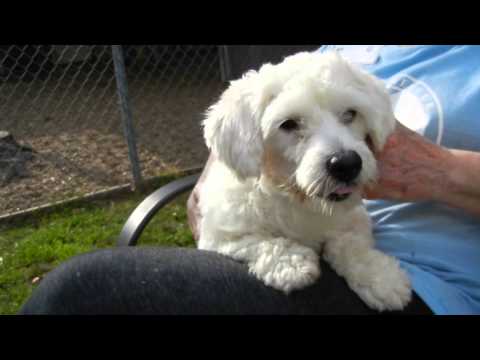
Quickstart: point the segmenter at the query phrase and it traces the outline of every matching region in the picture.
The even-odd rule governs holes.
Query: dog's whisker
[[[328,181],[328,177],[326,180],[322,182],[321,188],[319,189],[319,193],[320,193],[322,197],[326,197],[327,195]]]
[[[316,186],[315,190],[315,194],[321,194],[321,190],[323,186],[322,183],[320,183]]]
[[[307,196],[311,197],[312,196],[314,195],[314,192],[316,189],[318,181],[314,181],[307,187],[306,192]]]
[[[287,180],[287,181],[279,185],[279,188],[288,192],[291,191],[296,191],[297,189],[297,187],[295,183],[291,183],[293,182]]]
[[[309,185],[306,192],[307,192],[307,195],[311,197],[316,196],[319,194],[323,194],[321,192],[324,185],[325,179],[325,177],[322,177],[317,179]]]
[[[295,181],[294,182],[295,177],[295,173],[291,175],[285,180],[285,182],[277,186],[281,189],[289,191],[290,190],[296,190],[297,187]]]
[[[279,188],[283,190],[288,190],[292,188],[292,185],[287,182],[283,183],[282,183],[278,185]]]
[[[317,186],[313,186],[309,194],[309,196],[314,198],[318,196],[318,190],[320,185],[315,185]]]
[[[326,210],[325,214],[328,216],[331,216],[332,212],[332,206],[331,204],[326,202]]]
[[[328,196],[330,192],[334,190],[335,183],[334,180],[329,177],[328,176],[325,182],[325,186],[323,190],[323,196]]]
[[[315,182],[315,181],[311,183],[310,183],[305,190],[306,195],[310,197],[312,192],[312,187],[314,186]]]
[[[326,209],[327,205],[325,201],[322,199],[321,203],[322,209],[322,213],[325,214],[326,214]]]

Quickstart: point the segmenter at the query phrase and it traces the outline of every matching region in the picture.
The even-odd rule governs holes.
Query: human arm
[[[473,215],[480,217],[480,153],[476,152],[444,148],[435,144],[397,122],[396,130],[390,137],[381,153],[377,154],[377,158],[379,166],[379,178],[377,184],[365,190],[365,197],[369,199],[384,199],[404,201],[436,201],[452,207],[464,210]]]

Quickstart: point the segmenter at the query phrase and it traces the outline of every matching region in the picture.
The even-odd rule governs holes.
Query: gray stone
[[[17,177],[19,178],[29,176],[26,167],[26,162],[33,158],[33,150],[29,147],[18,144],[13,135],[6,131],[0,131],[0,186],[4,186]]]

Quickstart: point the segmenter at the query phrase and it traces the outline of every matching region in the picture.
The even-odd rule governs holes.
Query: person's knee
[[[89,296],[92,292],[92,280],[100,275],[105,265],[105,259],[113,258],[113,249],[107,249],[76,256],[64,262],[50,272],[46,276],[39,284],[30,297],[20,310],[18,314],[37,314],[68,313],[70,308],[82,301],[82,297]],[[99,258],[104,260],[99,262]]]

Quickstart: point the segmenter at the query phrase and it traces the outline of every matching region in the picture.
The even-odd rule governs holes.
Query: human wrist
[[[450,173],[450,177],[453,185],[456,185],[455,190],[466,193],[478,192],[480,176],[479,174],[480,168],[480,153],[462,150],[450,149],[449,151],[451,160],[450,165],[451,170]]]
[[[446,178],[444,189],[441,189],[441,200],[449,205],[456,206],[458,202],[472,199],[480,195],[480,178],[479,174],[480,166],[480,153],[454,149],[447,149],[447,154],[444,163]]]
[[[431,156],[428,166],[430,168],[431,178],[425,189],[430,198],[427,196],[426,200],[431,200],[445,203],[450,201],[449,196],[452,188],[459,186],[457,183],[458,179],[451,176],[453,167],[457,165],[455,161],[455,156],[451,153],[449,149],[439,146],[435,144],[431,144],[431,152],[429,157]]]

